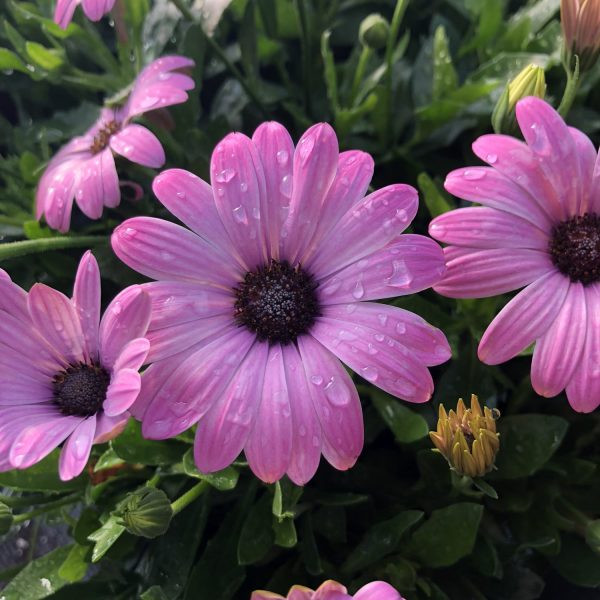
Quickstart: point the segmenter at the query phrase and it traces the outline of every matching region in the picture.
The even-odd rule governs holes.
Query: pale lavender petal
[[[130,408],[135,401],[139,393],[141,386],[141,377],[137,370],[125,368],[113,373],[111,380],[106,393],[106,398],[103,404],[103,409],[105,414],[110,417],[114,417],[122,414]]]
[[[105,177],[111,188],[114,187],[112,183],[114,179],[118,179],[110,148],[106,148],[99,153],[91,156],[80,164],[75,194],[75,198],[78,205],[82,212],[90,219],[98,219],[102,216],[105,194],[104,183]],[[106,164],[110,170],[112,161],[113,172],[104,172],[104,165]],[[107,162],[102,159],[105,155],[110,157]]]
[[[0,279],[0,310],[5,311],[21,321],[27,322],[30,319],[27,307],[27,293],[17,285],[13,283],[5,272],[1,272],[6,276]]]
[[[354,384],[337,358],[310,335],[299,337],[297,342],[307,378],[311,398],[322,428],[322,451],[326,460],[336,468],[342,470],[348,469],[354,465],[362,450],[364,437],[362,411],[359,398]]]
[[[70,364],[84,361],[85,355],[84,350],[85,342],[79,318],[71,301],[61,293],[43,284],[36,283],[31,289],[28,295],[28,306],[32,320],[37,329],[53,349]]]
[[[94,415],[80,422],[80,423],[69,437],[64,445],[60,454],[59,465],[59,473],[61,480],[67,481],[76,477],[81,474],[88,461],[96,430],[96,416]]]
[[[118,174],[116,168],[113,154],[110,152],[101,152],[102,183],[103,185],[103,202],[106,207],[114,208],[120,204],[121,194]]]
[[[194,459],[199,470],[206,473],[218,471],[230,465],[240,453],[254,424],[255,416],[261,397],[265,372],[267,368],[268,344],[261,342],[255,342],[224,391],[215,400],[214,405],[200,421],[197,428],[194,447]]]
[[[590,211],[593,194],[591,183],[593,181],[594,169],[598,154],[594,145],[587,135],[575,128],[568,127],[576,147],[575,155],[579,163],[579,171],[582,184],[580,203],[577,209],[577,214],[582,215]]]
[[[590,185],[589,212],[600,214],[600,152],[596,159],[595,166],[594,164],[593,178]]]
[[[80,1],[81,0],[57,0],[53,19],[61,28],[66,29],[72,19],[75,10]]]
[[[110,370],[126,345],[133,340],[145,336],[150,321],[151,305],[150,299],[140,286],[131,286],[118,294],[108,306],[101,320],[99,332],[101,364]]]
[[[269,354],[267,360],[263,388],[252,430],[244,447],[244,451],[250,467],[253,472],[258,478],[267,483],[272,483],[281,479],[288,469],[292,448],[292,434],[291,399],[284,366],[282,347],[278,344],[269,346]]]
[[[166,73],[180,69],[190,68],[194,66],[194,61],[189,58],[177,55],[171,55],[162,57],[153,61],[142,70],[136,79],[136,90],[142,88],[147,84],[157,80],[161,80]]]
[[[147,217],[136,217],[126,221],[114,230],[111,240],[113,249],[119,258],[133,269],[153,279],[175,281],[192,281],[210,283],[230,289],[243,278],[243,273],[230,258],[220,253],[203,239],[181,226],[159,219]]]
[[[587,310],[587,334],[580,362],[576,368],[570,381],[565,388],[569,402],[573,409],[579,412],[588,413],[596,409],[600,404],[600,337],[597,333],[600,329],[600,285],[596,284],[585,287],[585,295]]]
[[[7,372],[0,368],[0,390],[2,390],[0,397],[0,406],[20,406],[48,402],[52,400],[53,396],[53,391],[48,380],[44,381],[38,381],[25,377],[21,373]]]
[[[335,581],[331,580],[327,580],[319,586],[314,595],[312,600],[352,600],[352,596],[348,595],[346,587]]]
[[[486,207],[469,207],[449,211],[435,218],[429,225],[429,232],[432,237],[444,243],[473,248],[529,248],[547,251],[550,239],[549,233],[541,230],[530,222],[509,213]]]
[[[258,591],[253,591],[251,595],[250,600],[287,600],[283,596],[271,592],[260,590],[256,590]],[[311,596],[307,596],[305,600],[311,600],[312,594]]]
[[[93,443],[96,444],[104,443],[118,436],[125,428],[129,419],[129,414],[127,413],[114,417],[110,417],[101,412],[97,416],[97,422],[95,436]]]
[[[73,164],[50,171],[38,187],[36,198],[37,212],[39,216],[43,213],[49,226],[63,233],[67,232],[69,228],[75,188],[79,174],[78,169],[80,161],[73,161]]]
[[[354,600],[403,600],[402,596],[388,583],[381,581],[376,581],[368,584],[359,589],[354,596]]]
[[[100,274],[97,262],[91,251],[86,251],[79,264],[75,279],[72,302],[79,319],[85,343],[85,354],[87,358],[94,361],[98,360],[99,349],[98,332],[100,317],[101,289]]]
[[[478,349],[478,355],[481,361],[487,364],[498,364],[511,359],[543,335],[548,330],[561,309],[570,286],[569,279],[560,273],[552,272],[538,279],[522,291],[505,306],[488,327],[483,336]]]
[[[128,124],[121,131],[110,138],[110,148],[115,152],[136,163],[153,168],[159,168],[165,163],[165,156],[164,151],[160,142],[156,136],[146,128],[137,124]]]
[[[450,246],[444,249],[447,271],[441,282],[434,286],[435,291],[446,296],[458,298],[478,298],[494,296],[518,289],[531,283],[546,274],[556,272],[548,253],[537,250],[514,248],[486,249],[466,248]]]
[[[435,242],[423,236],[408,234],[399,237],[384,248],[373,253],[329,276],[320,282],[318,291],[321,302],[326,305],[394,297],[416,293],[430,287],[440,281],[446,271],[443,249]]]
[[[89,19],[93,21],[97,21],[101,19],[103,15],[109,12],[112,8],[116,0],[81,0],[84,12]]]
[[[306,263],[306,267],[321,279],[330,274],[379,250],[401,234],[415,216],[418,208],[418,195],[416,190],[409,185],[398,184],[385,187],[367,196],[347,211],[335,228],[326,238],[312,259]]]
[[[116,360],[113,366],[113,371],[117,372],[123,369],[132,369],[137,371],[145,362],[150,346],[149,341],[145,338],[136,338],[125,345]]]
[[[561,308],[546,333],[537,340],[533,355],[531,370],[531,379],[532,385],[536,392],[542,396],[549,397],[555,396],[564,389],[581,361],[582,352],[585,344],[588,321],[586,317],[586,304],[584,286],[580,283],[572,283]]]
[[[287,600],[313,600],[314,591],[309,588],[299,585],[293,585],[288,592]],[[271,597],[266,596],[266,600]]]

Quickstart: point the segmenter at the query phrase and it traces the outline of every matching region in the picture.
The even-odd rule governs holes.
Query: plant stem
[[[305,111],[309,116],[311,113],[311,103],[312,77],[311,75],[313,67],[311,57],[311,42],[309,32],[308,16],[305,4],[306,0],[297,0],[296,2],[300,23],[301,34],[302,52],[304,62],[303,69],[304,73]]]
[[[355,100],[358,93],[359,86],[362,81],[368,60],[371,54],[370,47],[364,46],[361,51],[354,77],[351,92],[350,100],[349,105],[354,107]]]
[[[567,76],[567,81],[561,102],[558,108],[559,114],[565,119],[572,106],[579,88],[580,78],[579,58],[576,54],[574,57],[575,63],[574,71],[571,71],[570,66],[566,64],[564,65]]]
[[[61,237],[43,238],[32,240],[19,241],[0,244],[0,261],[32,254],[61,249],[85,247],[94,246],[106,242],[107,238],[104,236],[82,236],[78,237]]]
[[[171,507],[173,511],[173,515],[177,514],[204,493],[206,489],[210,487],[209,483],[205,481],[201,481],[194,486],[171,504]]]
[[[18,524],[31,519],[36,516],[50,512],[58,508],[74,503],[80,499],[80,493],[76,493],[48,503],[43,506],[28,512],[17,515],[14,516],[13,524]]]

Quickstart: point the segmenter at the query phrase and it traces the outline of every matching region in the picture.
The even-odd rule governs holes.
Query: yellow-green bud
[[[6,505],[4,503],[0,503],[0,535],[3,535],[7,533],[12,525],[13,521],[13,517],[11,509]]]
[[[117,507],[115,514],[120,516],[123,524],[129,532],[135,535],[148,538],[153,538],[165,533],[169,526],[173,513],[170,501],[164,492],[152,487],[144,487],[128,495]]]
[[[377,50],[385,47],[388,41],[390,28],[389,23],[381,14],[371,14],[362,21],[359,28],[359,40],[362,45],[371,49]]]
[[[477,396],[471,395],[471,407],[467,409],[462,399],[459,399],[456,411],[450,410],[448,414],[442,404],[439,408],[439,417],[436,431],[428,433],[436,448],[446,459],[451,467],[459,474],[471,477],[480,477],[494,468],[495,459],[499,448],[499,435],[496,431],[496,421],[499,416],[497,409],[492,410],[485,406],[482,411]]]
[[[502,95],[498,101],[492,115],[492,125],[496,133],[515,134],[518,132],[518,127],[515,114],[515,108],[518,101],[529,96],[535,96],[543,99],[545,97],[546,85],[544,69],[536,65],[531,64],[526,67],[512,80],[506,86]]]
[[[591,521],[587,524],[585,534],[585,538],[587,543],[596,553],[600,554],[600,519]]]

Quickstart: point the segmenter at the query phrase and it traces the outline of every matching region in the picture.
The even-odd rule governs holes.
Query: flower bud
[[[518,126],[516,121],[515,108],[518,101],[529,96],[534,96],[544,99],[546,88],[544,69],[538,66],[531,64],[526,67],[512,80],[506,86],[502,95],[498,101],[492,115],[492,124],[496,133],[514,134],[518,133]]]
[[[460,474],[472,477],[480,477],[494,468],[495,458],[499,448],[499,435],[496,431],[496,420],[499,416],[497,409],[492,410],[485,406],[482,412],[477,396],[471,395],[471,408],[466,408],[462,398],[458,401],[456,412],[451,409],[448,415],[442,404],[439,408],[439,417],[436,431],[428,433],[436,448],[447,460],[451,468]]]
[[[600,55],[600,2],[596,0],[561,0],[561,21],[563,30],[565,59],[569,68],[572,68],[572,59],[575,54],[579,57],[579,71],[583,72],[592,68]]]
[[[120,502],[115,512],[121,519],[124,525],[129,532],[135,535],[148,538],[153,538],[165,533],[169,526],[173,513],[170,501],[164,492],[152,487],[146,487],[135,491],[127,496],[124,500]]]
[[[381,14],[371,14],[362,21],[359,28],[359,39],[361,44],[366,47],[375,50],[383,48],[386,46],[388,40],[390,27],[388,22]]]
[[[6,534],[9,530],[12,525],[13,521],[13,517],[11,509],[6,505],[0,502],[0,536]]]

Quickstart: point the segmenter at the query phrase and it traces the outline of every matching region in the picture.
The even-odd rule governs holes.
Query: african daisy
[[[103,15],[108,13],[113,7],[115,0],[57,0],[54,15],[54,20],[61,28],[65,29],[71,21],[76,7],[81,4],[86,17],[93,21],[99,21]]]
[[[328,580],[321,585],[315,592],[307,587],[295,585],[289,591],[286,597],[266,591],[256,591],[252,593],[250,600],[403,600],[400,594],[390,585],[382,581],[376,581],[368,584],[359,589],[354,595],[348,594],[346,587],[332,580]]]

